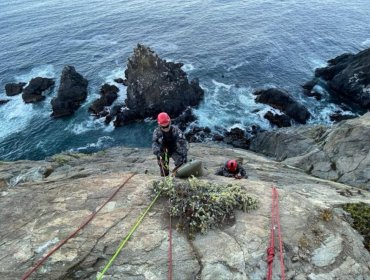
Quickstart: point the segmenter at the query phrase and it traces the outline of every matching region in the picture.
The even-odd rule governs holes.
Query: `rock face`
[[[54,86],[55,83],[53,79],[38,77],[32,79],[31,80],[27,86],[23,89],[23,92],[22,97],[25,103],[33,103],[38,102],[45,99],[45,97],[42,93],[51,87]]]
[[[273,88],[265,90],[260,90],[253,92],[258,97],[254,100],[257,102],[267,104],[279,110],[284,113],[291,118],[298,122],[298,123],[305,124],[308,119],[309,119],[310,115],[309,111],[302,105],[295,101],[286,91]],[[286,117],[283,123],[287,123]]]
[[[103,116],[104,114],[104,109],[106,106],[110,106],[117,98],[119,89],[115,86],[114,85],[104,84],[101,88],[100,93],[101,97],[93,102],[89,109],[91,112],[98,116]]]
[[[370,112],[361,117],[349,120],[343,121],[330,128],[322,126],[299,127],[259,133],[251,142],[250,149],[274,157],[278,160],[302,169],[308,173],[321,178],[333,180],[350,185],[368,189],[370,185]]]
[[[5,85],[5,89],[7,97],[8,96],[12,96],[20,94],[22,92],[23,88],[26,84],[21,82],[19,83],[10,83]]]
[[[73,66],[65,66],[62,72],[60,85],[58,91],[57,97],[53,98],[51,102],[53,112],[51,116],[55,118],[62,117],[72,115],[78,108],[82,102],[86,99],[87,95],[87,90],[88,82],[81,74],[77,73]]]
[[[248,213],[237,211],[234,223],[196,236],[194,240],[188,240],[184,234],[173,229],[172,236],[173,279],[241,279],[264,279],[267,270],[266,250],[269,245],[271,204],[271,186],[276,185],[279,190],[279,204],[286,279],[336,279],[340,280],[357,279],[370,280],[370,254],[364,247],[361,237],[350,225],[350,216],[339,206],[345,203],[369,202],[370,194],[366,191],[359,192],[349,186],[316,178],[300,170],[258,155],[252,152],[223,146],[199,144],[192,144],[189,151],[189,159],[202,159],[207,172],[202,179],[220,184],[237,183],[244,187],[250,196],[258,197],[261,207]],[[88,218],[133,172],[138,172],[87,226],[57,251],[29,279],[94,279],[112,257],[120,243],[152,200],[151,182],[161,179],[155,157],[149,149],[132,149],[118,147],[91,155],[75,154],[56,155],[47,161],[20,161],[0,164],[0,237],[0,279],[17,280],[59,242],[66,237]],[[158,200],[105,274],[107,279],[167,279],[168,226],[169,222],[165,201]],[[244,166],[249,176],[248,180],[239,180],[213,175],[216,169],[224,164],[226,159],[238,157],[244,158]],[[277,253],[274,263],[274,280],[279,278],[279,262]],[[341,192],[353,192],[351,196],[342,196]]]
[[[364,109],[370,109],[370,48],[367,49],[356,54],[343,54],[335,58],[328,61],[328,66],[323,68],[317,68],[314,75],[326,81],[333,94],[339,97],[342,101],[346,101],[349,103],[354,103],[360,106]]]
[[[128,110],[123,110],[117,117],[114,125],[120,126],[137,119],[142,119],[150,117],[155,118],[157,114],[163,111],[167,112],[173,119],[178,116],[189,106],[196,106],[202,100],[204,93],[196,79],[189,83],[186,74],[181,68],[184,64],[180,63],[168,62],[160,58],[149,48],[139,44],[135,49],[133,55],[129,58],[127,68],[125,72],[127,91],[126,105]]]

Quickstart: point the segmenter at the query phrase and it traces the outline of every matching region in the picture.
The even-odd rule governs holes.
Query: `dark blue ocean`
[[[185,63],[183,68],[190,78],[198,77],[205,92],[205,100],[196,111],[200,125],[243,128],[255,123],[269,130],[269,124],[263,117],[269,106],[254,103],[252,92],[257,88],[276,87],[286,89],[297,97],[314,114],[309,123],[330,123],[329,114],[341,109],[325,100],[321,102],[303,96],[300,85],[311,79],[315,68],[325,66],[327,60],[346,52],[357,52],[370,46],[370,0],[244,0],[184,1],[144,0],[63,0],[1,0],[0,5],[0,99],[7,99],[4,87],[6,83],[22,81],[27,82],[33,77],[40,76],[54,78],[57,84],[42,103],[24,105],[21,96],[11,97],[11,101],[4,105],[0,105],[0,160],[39,159],[63,151],[89,152],[117,145],[142,147],[150,145],[152,131],[155,125],[152,120],[116,129],[88,115],[87,109],[92,101],[99,97],[99,89],[104,82],[113,83],[114,78],[123,77],[127,61],[137,43],[142,43],[150,47],[161,57],[167,60]],[[89,80],[89,98],[72,118],[54,120],[50,118],[51,110],[50,101],[56,94],[62,69],[66,65],[73,65],[79,73]],[[125,89],[122,85],[118,102],[125,100]]]

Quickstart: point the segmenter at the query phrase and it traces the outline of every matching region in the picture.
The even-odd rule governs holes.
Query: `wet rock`
[[[357,105],[366,110],[370,109],[370,47],[356,54],[352,54],[346,53],[328,61],[328,66],[326,67],[316,69],[315,74],[316,78],[311,82],[317,81],[317,77],[326,81],[331,94],[342,102],[345,102],[351,106]]]
[[[117,78],[113,80],[115,81],[114,82],[121,84],[124,84],[124,80],[121,78]]]
[[[349,115],[347,114],[345,115],[340,112],[336,112],[330,115],[330,120],[334,122],[339,122],[345,120],[352,119],[356,117],[355,115]]]
[[[245,131],[239,128],[232,128],[232,129],[224,134],[224,139],[222,140],[226,143],[238,148],[249,149],[250,141],[250,140],[247,136]]]
[[[26,83],[21,82],[19,83],[9,83],[5,85],[5,91],[7,96],[14,96],[20,94],[22,92],[23,88],[26,84]]]
[[[270,111],[268,111],[264,116],[271,124],[276,126],[280,128],[281,127],[287,127],[291,126],[291,119],[287,116],[284,114],[278,115],[280,114],[275,114]]]
[[[193,113],[192,109],[189,106],[182,114],[173,120],[173,124],[174,124],[178,127],[183,131],[185,131],[188,126],[193,122],[197,120],[196,116]]]
[[[310,115],[309,111],[302,105],[293,99],[288,92],[279,89],[271,88],[272,89],[254,91],[254,94],[257,95],[256,102],[267,104],[279,110],[299,123],[304,124],[309,119]]]
[[[120,119],[114,123],[117,125],[122,125],[129,121],[133,121],[137,119],[154,118],[162,111],[167,112],[172,118],[176,118],[189,106],[197,106],[204,96],[204,91],[200,88],[198,80],[194,79],[189,82],[186,73],[180,68],[184,65],[181,63],[168,62],[160,58],[149,48],[139,44],[134,50],[134,54],[129,58],[127,68],[125,73],[127,88],[127,94],[126,105],[128,110],[133,111],[128,115],[126,111],[120,112],[125,116],[116,116]],[[133,119],[129,119],[130,115]]]
[[[62,72],[60,85],[58,91],[57,97],[53,98],[51,102],[53,112],[52,117],[56,118],[63,117],[71,115],[79,108],[81,104],[87,97],[87,90],[88,82],[82,75],[77,72],[73,66],[65,66]]]
[[[306,96],[310,97],[314,97],[317,100],[321,100],[322,98],[322,94],[314,90],[304,90],[303,92]]]
[[[104,108],[111,105],[117,99],[119,90],[116,86],[107,84],[105,84],[100,88],[100,93],[101,97],[93,102],[91,106],[89,107],[89,111],[98,116],[103,116],[107,114],[104,112]]]
[[[43,94],[43,92],[52,87],[55,83],[53,79],[47,78],[38,77],[31,79],[31,80],[27,86],[23,89],[23,92],[22,97],[25,103],[31,103],[38,102],[45,99],[45,97]]]
[[[0,101],[0,105],[3,105],[9,102],[11,100],[7,99],[3,100],[5,99],[1,99]]]

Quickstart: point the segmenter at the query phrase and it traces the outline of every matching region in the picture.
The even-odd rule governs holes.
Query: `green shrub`
[[[370,206],[369,204],[361,203],[350,203],[343,205],[343,209],[347,212],[351,214],[351,216],[353,219],[353,226],[364,238],[364,243],[365,247],[369,252],[370,250]]]
[[[258,200],[248,196],[246,192],[243,188],[236,184],[220,185],[206,181],[201,181],[194,177],[190,178],[186,181],[175,182],[172,177],[168,177],[161,182],[157,181],[153,183],[153,188],[155,193],[161,192],[161,196],[168,198],[169,202],[168,211],[171,216],[179,218],[177,228],[186,230],[189,238],[193,237],[196,232],[206,233],[209,229],[218,227],[226,222],[230,221],[234,216],[234,210],[237,209],[247,211],[258,208]]]

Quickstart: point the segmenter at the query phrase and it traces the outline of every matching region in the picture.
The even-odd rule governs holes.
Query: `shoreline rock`
[[[338,103],[343,102],[347,104],[351,107],[358,106],[364,111],[370,109],[370,47],[356,54],[345,53],[334,58],[328,61],[328,66],[321,68],[317,68],[315,71],[315,78],[311,81],[307,83],[312,89],[314,85],[318,84],[320,80],[326,83],[332,96],[338,99]]]
[[[41,101],[45,99],[46,98],[43,94],[44,92],[53,86],[54,86],[55,82],[53,79],[40,77],[35,77],[37,78],[32,78],[28,84],[23,90],[23,92],[22,97],[25,103],[33,103]]]
[[[157,114],[163,111],[167,112],[172,118],[176,118],[189,106],[196,106],[203,98],[204,92],[199,85],[199,81],[195,79],[188,81],[187,74],[180,68],[184,65],[181,63],[168,62],[157,55],[148,47],[138,44],[132,56],[128,60],[127,68],[125,72],[125,78],[124,82],[127,86],[127,97],[124,108],[118,113],[114,122],[115,126],[121,126],[139,119],[142,120],[146,118],[156,118]]]
[[[62,72],[61,77],[60,85],[58,90],[57,97],[54,97],[51,102],[53,113],[50,115],[55,118],[58,118],[72,115],[80,106],[82,102],[86,100],[87,96],[87,90],[88,82],[82,75],[77,72],[73,66],[65,66]]]
[[[9,83],[5,85],[5,91],[7,96],[14,96],[19,94],[22,93],[23,87],[28,83],[21,82],[19,83]]]

